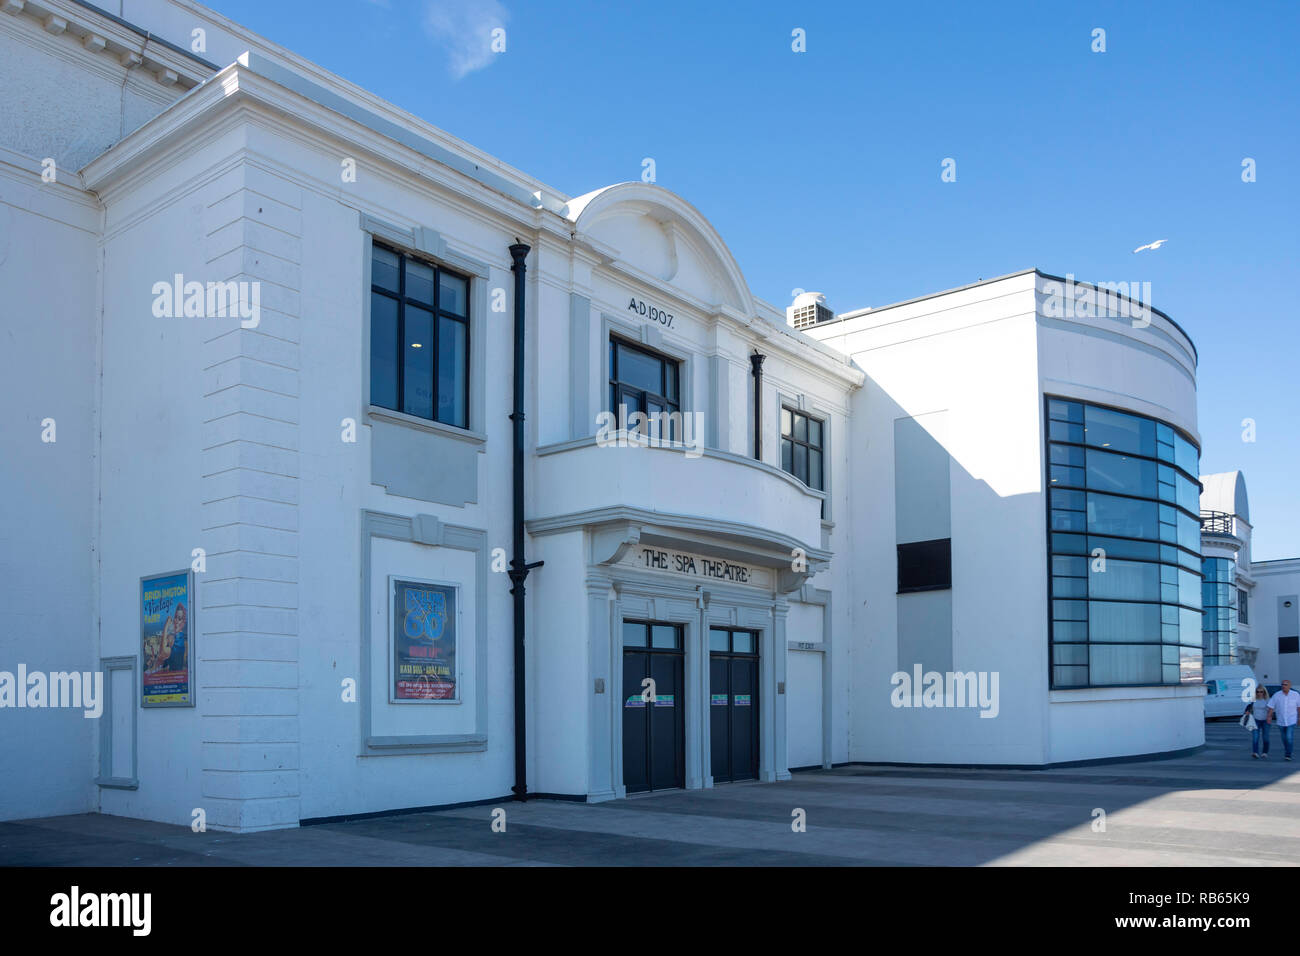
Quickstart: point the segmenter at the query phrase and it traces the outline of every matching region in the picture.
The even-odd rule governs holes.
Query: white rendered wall
[[[92,197],[65,183],[42,183],[39,163],[7,150],[0,150],[0,342],[0,394],[9,413],[0,420],[0,671],[16,675],[20,663],[31,672],[98,671],[93,597],[95,569],[93,476],[97,468],[95,438],[98,260],[96,237],[101,215]],[[97,806],[93,778],[100,720],[84,718],[82,709],[5,709],[0,712],[0,819],[87,812]],[[53,442],[42,441],[45,419],[53,419]]]
[[[1270,684],[1278,684],[1285,679],[1290,679],[1300,686],[1300,655],[1278,653],[1278,639],[1281,630],[1279,616],[1279,600],[1292,600],[1294,604],[1300,604],[1300,558],[1255,563],[1251,569],[1257,583],[1252,596],[1250,612],[1252,633],[1260,651],[1255,671],[1261,681]]]
[[[203,479],[225,470],[215,461],[229,442],[216,433],[231,422],[218,384],[226,348],[239,339],[238,319],[155,318],[153,286],[179,273],[198,282],[225,276],[214,269],[204,234],[210,208],[239,188],[239,173],[214,170],[243,143],[238,133],[229,133],[200,154],[109,197],[104,249],[104,313],[101,506],[101,643],[104,656],[139,654],[139,577],[189,567],[195,547],[210,555],[206,572],[197,575],[191,653],[197,676],[197,707],[139,710],[139,790],[103,790],[100,804],[104,812],[181,824],[190,824],[194,808],[203,808],[213,826],[225,824],[222,811],[236,795],[227,789],[244,757],[223,725],[255,709],[271,721],[298,717],[284,685],[295,686],[297,678],[258,676],[259,690],[245,690],[239,671],[241,629],[270,635],[275,611],[264,608],[236,624],[229,617],[242,614],[224,594],[238,578],[228,567],[235,550],[225,535],[238,524],[221,512],[236,500]],[[284,754],[277,754],[267,772],[284,771]],[[265,661],[274,656],[264,645],[256,656]]]
[[[1087,693],[1054,691],[1049,709],[1051,752],[1051,762],[1059,763],[1175,751],[1198,747],[1204,743],[1204,689],[1201,684],[1174,688],[1097,689]]]
[[[546,564],[529,575],[527,589],[530,601],[528,690],[531,704],[529,716],[530,791],[561,795],[584,795],[594,789],[588,778],[588,749],[596,744],[590,740],[590,702],[595,693],[588,647],[586,575],[588,562],[585,535],[580,531],[534,538],[529,561],[543,560]],[[607,677],[604,695],[619,695],[622,689],[622,671]],[[510,631],[510,618],[501,621],[503,631]]]
[[[895,307],[810,331],[812,336],[848,353],[867,374],[867,385],[854,397],[850,433],[854,449],[851,580],[847,590],[853,596],[850,760],[874,762],[1041,764],[1046,757],[1046,681],[1044,519],[1041,491],[1041,446],[1032,280],[1023,276]],[[955,671],[998,673],[999,705],[997,717],[980,718],[979,709],[893,707],[891,675],[911,671],[911,661],[900,661],[897,631],[894,435],[896,419],[920,416],[923,425],[941,419],[944,433],[934,436],[949,451],[952,553],[952,663]]]

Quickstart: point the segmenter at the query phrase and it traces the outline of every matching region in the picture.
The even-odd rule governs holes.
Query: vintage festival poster
[[[193,704],[192,667],[193,654],[192,629],[193,605],[191,590],[191,577],[188,570],[143,578],[141,584],[142,698],[143,706],[189,706]]]

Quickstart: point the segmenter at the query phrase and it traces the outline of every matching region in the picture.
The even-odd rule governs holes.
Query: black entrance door
[[[652,622],[625,621],[623,625],[623,771],[625,788],[629,793],[685,787],[683,672],[682,626]]]
[[[758,778],[759,759],[758,704],[758,634],[752,631],[712,627],[710,634],[710,721],[712,777],[715,783]]]

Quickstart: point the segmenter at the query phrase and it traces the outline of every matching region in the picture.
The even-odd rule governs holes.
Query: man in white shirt
[[[1285,760],[1290,761],[1292,757],[1295,730],[1297,722],[1297,714],[1300,709],[1300,693],[1292,689],[1291,682],[1288,678],[1282,682],[1281,689],[1269,700],[1268,722],[1277,724],[1281,733],[1285,751]]]

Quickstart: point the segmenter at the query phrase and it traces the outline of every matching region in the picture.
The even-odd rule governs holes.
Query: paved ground
[[[1180,759],[1047,771],[965,771],[862,767],[796,774],[790,783],[729,785],[710,791],[673,791],[595,805],[546,801],[506,805],[507,832],[491,832],[491,806],[397,816],[239,836],[92,814],[0,823],[0,865],[324,865],[930,865],[1287,865],[1300,861],[1300,760],[1284,763],[1276,733],[1270,761],[1251,760],[1247,735],[1233,722],[1207,724],[1207,750]],[[807,811],[807,832],[795,834],[790,826],[795,807]],[[1105,810],[1106,832],[1092,831],[1094,807]]]

